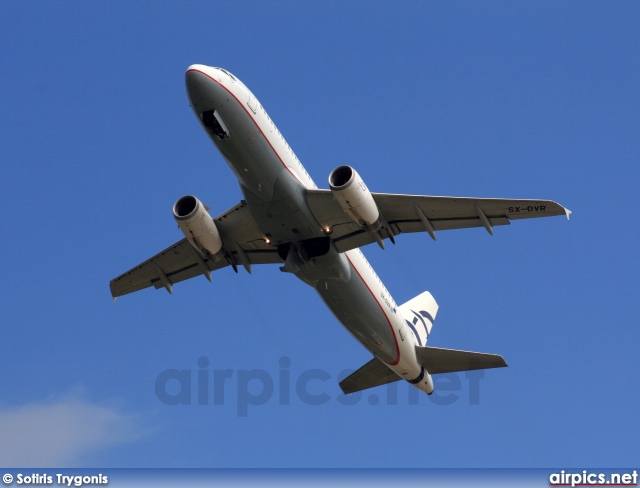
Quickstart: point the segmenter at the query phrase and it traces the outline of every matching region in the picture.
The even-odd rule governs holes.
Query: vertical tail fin
[[[431,294],[427,290],[419,295],[410,300],[399,307],[401,313],[407,324],[414,334],[418,345],[423,346],[426,344],[439,308],[437,303]]]

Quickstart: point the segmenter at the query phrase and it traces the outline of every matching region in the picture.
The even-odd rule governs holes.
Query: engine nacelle
[[[335,168],[331,173],[329,177],[329,184],[334,197],[344,211],[356,222],[361,224],[363,223],[373,232],[378,231],[381,226],[379,210],[370,192],[360,176],[352,167],[346,165]]]
[[[191,244],[202,254],[207,255],[215,256],[222,250],[222,241],[218,229],[202,203],[194,196],[188,195],[180,198],[173,206],[173,215],[177,222],[179,227]]]

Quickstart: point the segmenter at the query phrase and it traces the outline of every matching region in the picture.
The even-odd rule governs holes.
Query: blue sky
[[[634,216],[640,162],[640,5],[630,2],[31,2],[4,2],[0,25],[0,127],[3,279],[1,285],[0,465],[150,467],[536,467],[637,466],[640,398],[636,380],[639,365],[638,259],[634,247],[640,236]],[[224,67],[238,76],[256,95],[318,185],[325,188],[329,172],[341,163],[354,166],[374,192],[553,199],[574,211],[570,222],[558,217],[497,228],[492,238],[482,228],[438,234],[437,243],[425,235],[406,235],[384,251],[370,246],[363,250],[399,304],[428,289],[441,306],[429,344],[503,354],[510,368],[486,372],[475,392],[464,375],[442,380],[438,398],[413,400],[406,385],[400,385],[395,406],[384,388],[366,393],[354,406],[340,403],[337,376],[368,361],[369,355],[337,322],[312,290],[275,267],[254,267],[253,275],[228,269],[175,286],[173,295],[150,289],[111,302],[108,281],[181,238],[171,215],[171,204],[183,194],[195,194],[217,214],[242,199],[235,178],[192,116],[184,88],[184,71],[193,62]],[[191,405],[166,405],[155,392],[159,376],[167,369],[186,370],[193,380]],[[212,380],[218,370],[232,370],[223,403],[198,405],[198,373],[204,369]],[[257,373],[274,380],[273,395],[242,413],[242,379]],[[331,379],[308,383],[310,393],[329,395],[327,403],[313,406],[294,393],[297,379],[320,369]],[[281,380],[289,376],[290,404],[280,401]],[[248,391],[256,396],[265,384],[256,380]],[[169,393],[179,391],[176,381],[164,385]]]

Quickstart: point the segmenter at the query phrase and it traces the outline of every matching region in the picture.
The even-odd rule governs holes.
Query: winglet
[[[568,209],[563,207],[564,208],[567,219],[568,220],[570,220],[570,217],[572,213],[572,211]]]

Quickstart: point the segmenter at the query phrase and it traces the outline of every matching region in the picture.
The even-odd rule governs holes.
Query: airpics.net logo
[[[196,360],[196,369],[165,369],[158,374],[155,381],[155,394],[160,402],[169,406],[234,406],[238,417],[247,417],[251,409],[269,404],[286,405],[298,403],[310,406],[321,406],[335,402],[346,407],[366,403],[370,405],[424,405],[429,403],[440,406],[446,406],[465,400],[470,405],[480,405],[480,384],[484,374],[483,370],[468,371],[463,374],[453,373],[434,376],[434,394],[427,395],[405,381],[398,381],[372,389],[345,395],[340,390],[337,383],[355,371],[344,370],[334,375],[322,369],[295,370],[289,357],[284,356],[279,359],[276,372],[263,369],[243,369],[213,368],[208,357],[202,356]]]
[[[557,473],[552,473],[549,477],[549,486],[568,486],[572,487],[587,486],[637,486],[638,482],[638,475],[637,470],[623,473],[617,472],[606,473],[598,472],[592,472],[585,470],[581,472],[569,472],[562,470]]]

